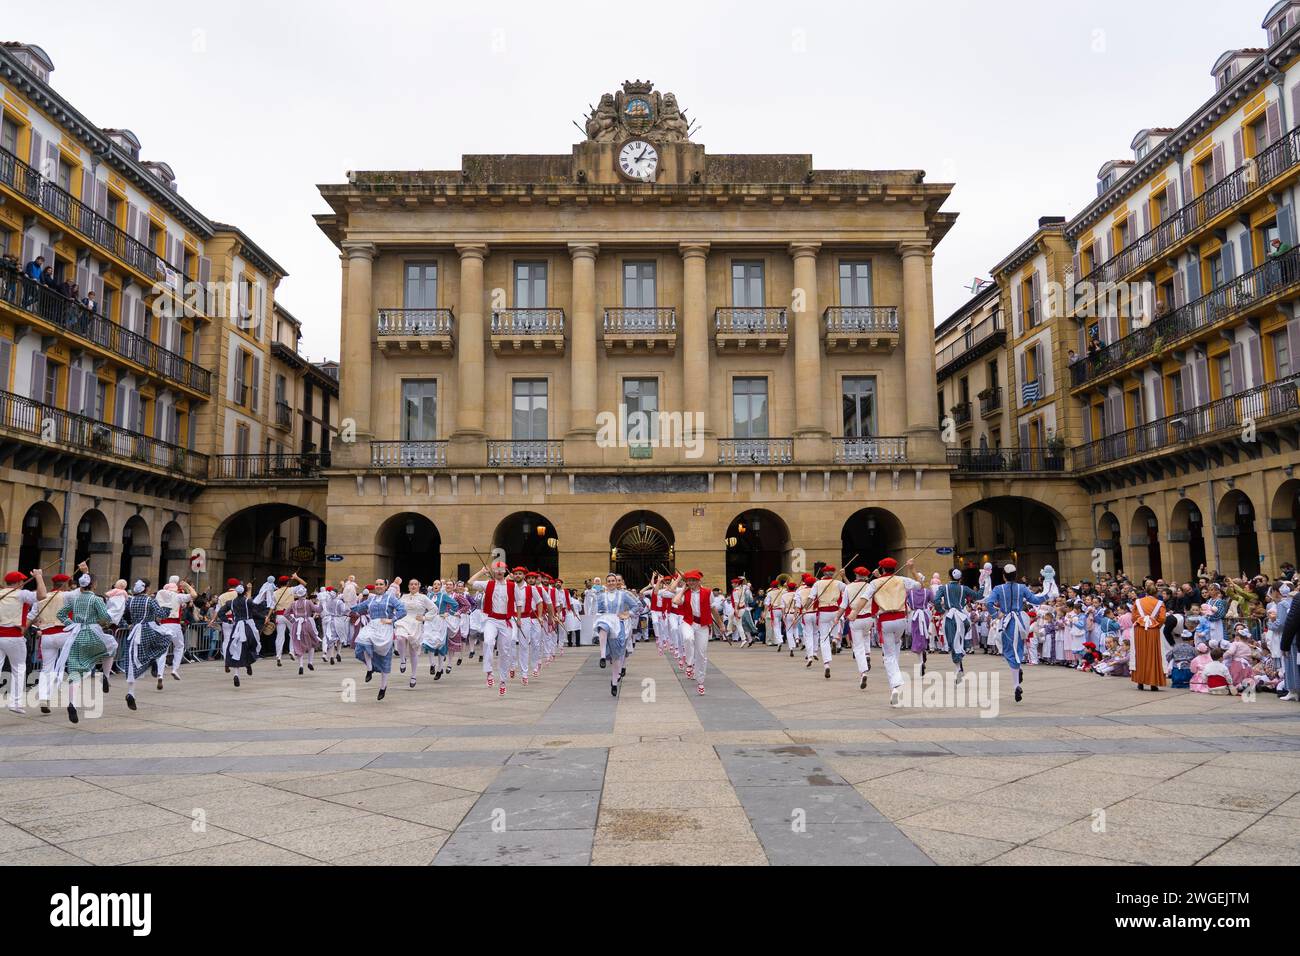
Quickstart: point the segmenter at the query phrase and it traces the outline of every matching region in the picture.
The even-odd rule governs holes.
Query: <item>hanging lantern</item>
[[[617,561],[618,555],[618,547],[612,547],[610,551],[610,561]]]
[[[536,528],[536,532],[537,536],[541,537],[545,537],[547,530],[547,526],[539,524]]]
[[[735,548],[738,543],[738,538],[734,536],[730,536],[724,540],[725,545],[729,548]]]
[[[743,521],[737,523],[737,532],[740,534],[746,534],[747,528]]]
[[[550,537],[546,539],[546,544],[549,549],[554,550],[558,550],[558,539],[555,537]]]

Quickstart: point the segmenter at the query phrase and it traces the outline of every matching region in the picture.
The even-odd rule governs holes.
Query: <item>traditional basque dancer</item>
[[[464,582],[456,581],[450,592],[457,604],[456,625],[454,631],[449,624],[448,641],[449,645],[448,664],[452,653],[456,654],[456,666],[461,666],[466,647],[474,642],[481,646],[481,635],[485,617],[482,612],[482,595],[468,590]],[[468,653],[472,660],[473,649]]]
[[[799,636],[799,629],[801,614],[801,609],[799,593],[800,584],[798,580],[791,579],[786,582],[783,593],[779,594],[777,599],[778,611],[782,621],[782,627],[789,656],[793,659]]]
[[[1137,598],[1133,605],[1132,613],[1134,621],[1133,644],[1135,665],[1130,674],[1131,681],[1137,684],[1139,692],[1149,686],[1154,691],[1158,691],[1167,684],[1164,662],[1164,650],[1161,639],[1167,609],[1157,596],[1154,583],[1147,583],[1145,594]]]
[[[618,576],[611,571],[606,577],[603,584],[596,578],[590,591],[591,597],[589,611],[594,617],[593,634],[600,648],[600,657],[599,666],[603,668],[608,665],[608,639],[610,634],[619,632],[619,623],[614,605],[620,603],[616,597]]]
[[[232,577],[226,580],[226,589],[216,599],[215,605],[218,610],[217,619],[222,637],[222,655],[224,660],[227,645],[229,641],[232,625],[220,609],[229,604],[235,596],[237,588],[241,586],[239,579]]]
[[[296,586],[307,586],[296,572],[289,576],[280,576],[276,582],[276,587],[269,598],[264,598],[264,602],[268,609],[268,624],[263,626],[263,634],[268,633],[269,621],[274,617],[275,646],[277,667],[282,665],[282,654],[289,632],[286,612],[289,605],[294,599],[294,590]],[[260,603],[255,599],[254,603]]]
[[[685,650],[684,646],[685,636],[684,616],[681,606],[673,603],[680,581],[680,573],[671,578],[665,576],[660,580],[659,589],[661,604],[665,610],[666,654],[681,667],[685,666]]]
[[[930,609],[930,590],[922,583],[922,587],[909,590],[906,595],[911,643],[911,650],[921,656],[921,676],[925,675],[928,664],[928,652],[933,641],[933,621]]]
[[[298,585],[293,592],[293,601],[286,609],[284,618],[289,632],[289,643],[291,655],[298,665],[299,676],[303,675],[305,665],[308,670],[314,671],[314,656],[321,643],[317,630],[315,618],[320,614],[320,607],[309,595],[306,585]]]
[[[560,622],[559,627],[565,633],[565,642],[563,647],[575,646],[580,640],[581,623],[576,611],[572,594],[561,579],[556,578],[556,613]],[[557,635],[557,654],[563,655],[563,648],[558,645],[558,633]]]
[[[343,644],[347,647],[352,647],[360,627],[359,616],[351,613],[351,608],[369,595],[363,595],[354,575],[349,575],[345,581],[340,582],[339,591],[339,598],[342,604],[342,609],[347,615]]]
[[[548,574],[542,573],[542,586],[548,612],[543,622],[544,657],[543,665],[552,663],[559,652],[559,632],[562,625],[562,617],[559,606],[558,590],[555,579]]]
[[[63,624],[58,615],[64,605],[70,580],[69,575],[60,573],[52,576],[53,589],[48,591],[48,596],[36,604],[36,611],[27,615],[40,633],[39,641],[41,666],[38,678],[38,703],[42,713],[49,714],[51,694],[61,675],[54,670],[67,638]],[[11,678],[17,686],[25,682],[20,672],[11,673]],[[13,709],[12,697],[9,709]]]
[[[1001,614],[1004,626],[1001,638],[1004,658],[1012,670],[1016,681],[1014,697],[1016,702],[1021,702],[1023,695],[1023,669],[1022,664],[1025,659],[1025,643],[1029,628],[1029,620],[1025,609],[1029,605],[1039,605],[1048,599],[1044,593],[1036,595],[1025,585],[1016,581],[1017,571],[1015,565],[1009,564],[1004,567],[1004,582],[993,588],[989,601],[990,607]]]
[[[426,598],[428,605],[422,612],[423,625],[421,635],[421,645],[430,658],[430,674],[436,681],[440,680],[448,670],[450,647],[453,637],[458,639],[461,624],[460,606],[452,589],[452,583],[448,582],[435,582],[436,586]],[[413,606],[408,604],[408,613]]]
[[[171,676],[175,680],[180,680],[180,667],[185,651],[185,640],[182,619],[183,607],[197,597],[197,593],[189,583],[181,581],[179,576],[172,576],[167,583],[157,594],[155,599],[166,613],[163,620],[158,623],[158,629],[171,640],[172,662]],[[166,665],[166,655],[158,661],[158,675],[161,679]]]
[[[674,596],[674,604],[682,608],[683,621],[686,629],[686,643],[692,654],[691,663],[686,670],[687,679],[696,679],[698,694],[704,695],[708,661],[708,643],[713,620],[712,595],[709,589],[701,587],[702,575],[699,570],[689,570],[681,576],[686,587]]]
[[[993,586],[992,583],[993,565],[989,562],[985,562],[980,570],[978,582],[982,600],[987,600],[990,595]]]
[[[1060,596],[1060,590],[1056,580],[1056,573],[1054,568],[1049,564],[1042,568],[1041,575],[1043,583],[1042,592],[1051,600],[1057,600]]]
[[[870,670],[870,644],[874,621],[871,611],[871,602],[867,592],[871,582],[869,570],[862,565],[852,569],[856,580],[845,587],[841,599],[840,608],[832,624],[833,629],[838,627],[841,620],[847,618],[853,655],[859,671],[860,689],[866,689]]]
[[[342,603],[334,586],[326,584],[316,597],[321,609],[321,623],[323,655],[330,665],[334,665],[341,660],[340,651],[349,624],[347,607]]]
[[[602,635],[602,642],[606,648],[611,670],[611,695],[617,697],[621,681],[626,672],[626,660],[634,640],[635,629],[645,606],[638,596],[624,587],[621,577],[611,573],[607,579],[608,586],[598,596],[595,609],[597,616],[595,629],[607,632]]]
[[[408,688],[416,688],[416,672],[426,615],[432,613],[433,605],[429,598],[423,593],[421,583],[418,579],[412,578],[408,583],[407,593],[401,595],[400,599],[406,611],[405,617],[394,623],[394,646],[399,659],[399,673],[405,673],[409,656],[412,670]]]
[[[32,607],[48,598],[42,570],[31,571],[30,577],[18,571],[11,571],[4,576],[5,590],[0,593],[0,657],[8,661],[11,673],[8,709],[18,714],[25,714],[25,699],[27,658],[26,623]],[[35,590],[25,590],[25,584],[30,580],[35,582]],[[46,702],[41,711],[48,714],[48,696],[43,695]]]
[[[818,650],[818,642],[816,606],[812,590],[812,586],[816,583],[816,578],[810,573],[804,573],[796,593],[800,610],[799,628],[801,641],[805,651],[806,667],[811,667],[811,661],[817,658]]]
[[[901,688],[904,682],[898,660],[902,639],[911,632],[908,611],[908,596],[915,589],[925,590],[923,583],[908,576],[914,569],[914,560],[909,560],[905,566],[908,574],[897,575],[897,561],[888,557],[880,561],[878,567],[879,576],[873,579],[867,587],[864,597],[873,604],[880,629],[885,667],[891,690],[890,705],[896,707],[901,705]]]
[[[148,593],[148,582],[137,579],[124,609],[123,622],[129,629],[126,639],[125,665],[127,689],[126,702],[129,709],[136,710],[137,705],[134,693],[135,684],[140,675],[157,666],[157,690],[163,690],[166,654],[172,646],[172,637],[161,625],[168,615],[168,610]]]
[[[485,616],[481,654],[487,687],[491,688],[494,684],[493,661],[500,644],[500,661],[503,672],[508,666],[513,671],[516,637],[516,627],[518,616],[515,581],[507,575],[507,565],[503,562],[494,562],[490,571],[485,567],[476,572],[467,583],[470,588],[483,593],[483,611]],[[506,696],[507,676],[503,673],[499,682],[499,696]],[[490,572],[490,579],[485,579]]]
[[[103,663],[102,687],[105,694],[109,691],[109,672],[117,647],[117,640],[104,632],[103,626],[112,623],[105,602],[92,591],[93,577],[87,572],[83,572],[75,579],[78,587],[65,601],[60,617],[64,624],[67,637],[56,668],[56,675],[66,672],[69,685],[68,717],[73,724],[80,720],[75,707],[73,689],[88,674],[92,674],[96,666]],[[39,591],[43,591],[43,583],[38,579]]]
[[[952,580],[939,588],[933,596],[934,605],[942,613],[942,628],[950,650],[951,657],[957,668],[957,684],[964,680],[964,658],[970,626],[970,616],[967,610],[967,603],[979,600],[979,593],[963,584],[961,568],[954,568],[951,572]]]
[[[807,643],[819,649],[824,668],[824,677],[829,680],[833,645],[839,646],[838,629],[839,612],[845,587],[835,566],[827,564],[822,568],[821,578],[811,585],[810,591],[813,604],[814,629]],[[811,657],[805,666],[811,666]]]
[[[539,678],[544,656],[545,639],[544,635],[545,621],[551,614],[546,590],[540,582],[539,572],[531,570],[525,573],[523,601],[520,613],[523,630],[520,640],[521,650],[527,645],[526,659],[522,659],[523,684],[527,683],[529,661],[532,665],[532,678]]]
[[[248,677],[252,675],[252,668],[260,653],[261,644],[260,633],[252,614],[251,602],[243,585],[237,583],[228,600],[222,595],[223,600],[218,609],[218,617],[223,623],[223,627],[229,627],[223,648],[225,672],[229,673],[234,669],[233,682],[234,687],[240,687],[239,668],[245,669]]]
[[[355,640],[355,658],[366,665],[366,683],[371,680],[376,669],[380,672],[380,688],[376,699],[382,701],[385,697],[392,660],[394,641],[394,624],[406,616],[406,610],[398,596],[401,582],[401,578],[395,578],[391,586],[381,577],[375,581],[373,594],[350,609],[353,613],[360,615],[365,621]]]

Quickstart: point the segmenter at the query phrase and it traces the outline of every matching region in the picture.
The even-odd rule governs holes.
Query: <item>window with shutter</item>
[[[13,344],[9,339],[0,339],[0,390],[11,391],[10,374]]]

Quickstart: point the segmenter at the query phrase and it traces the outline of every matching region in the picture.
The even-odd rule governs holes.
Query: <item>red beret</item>
[[[70,576],[64,573],[60,573],[53,576],[51,580],[56,584],[67,582],[71,580]]]
[[[897,566],[897,561],[891,557],[886,557],[880,561],[878,566],[880,571],[887,573],[896,570]]]
[[[809,573],[804,573],[802,576],[802,581],[805,583],[812,583],[816,580],[813,575]]]
[[[853,573],[857,576],[867,576],[870,574],[870,570],[866,567],[862,566],[858,566],[853,569]]]
[[[334,592],[336,590],[334,586],[326,586],[326,590],[330,592]]]
[[[291,579],[287,576],[283,575],[277,579],[277,583],[283,584],[288,582]]]
[[[798,586],[798,582],[791,580],[787,582],[786,586],[788,590],[792,591],[796,590]]]
[[[837,572],[837,568],[833,565],[827,565],[823,566],[822,570],[822,574]]]
[[[11,585],[23,582],[28,576],[19,571],[12,571],[5,574],[4,583]]]
[[[512,569],[513,572],[518,573],[527,573],[527,569],[522,566],[517,566]]]
[[[240,583],[238,579],[231,577],[226,582],[226,587],[237,587]]]
[[[690,570],[683,573],[683,578],[687,580],[701,580],[702,576],[701,572],[694,570]]]

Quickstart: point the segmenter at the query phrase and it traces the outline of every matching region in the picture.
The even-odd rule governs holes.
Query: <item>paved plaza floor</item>
[[[650,645],[639,645],[617,700],[592,648],[569,650],[526,688],[514,682],[504,700],[485,687],[479,662],[466,660],[450,678],[434,683],[423,665],[414,691],[395,667],[386,701],[378,702],[360,664],[321,665],[304,677],[264,660],[237,691],[219,664],[191,664],[160,693],[144,681],[137,713],[126,710],[118,680],[102,717],[71,725],[63,713],[0,714],[0,864],[996,864],[1293,864],[1300,856],[1300,707],[1263,694],[1253,702],[1174,691],[1142,694],[1128,681],[1044,666],[1027,669],[1025,702],[1015,705],[1001,658],[968,656],[968,684],[998,690],[995,717],[944,699],[942,684],[893,710],[878,650],[868,689],[860,692],[851,656],[835,656],[832,680],[771,648],[713,644],[705,697]],[[951,671],[952,663],[936,654],[932,671]]]

